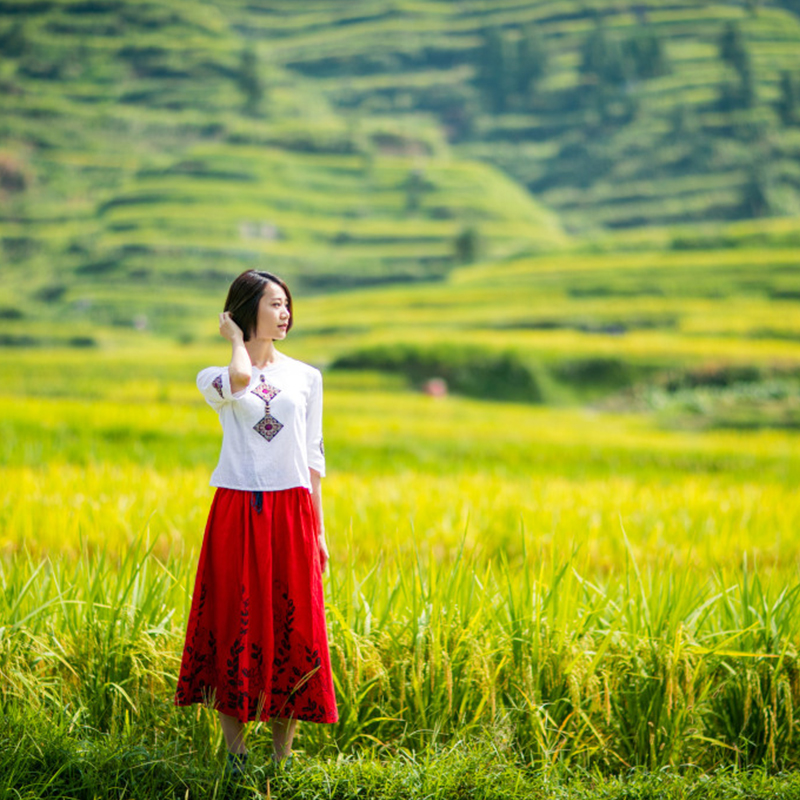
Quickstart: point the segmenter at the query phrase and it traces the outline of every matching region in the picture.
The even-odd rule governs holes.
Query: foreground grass
[[[771,775],[763,770],[721,770],[707,775],[691,769],[652,772],[632,771],[616,778],[587,773],[568,773],[531,769],[487,741],[431,749],[421,754],[403,753],[388,760],[365,754],[328,759],[298,756],[295,767],[286,774],[265,768],[266,752],[253,748],[252,767],[245,777],[233,781],[224,775],[221,759],[200,760],[195,753],[177,751],[161,743],[109,737],[86,731],[78,736],[46,718],[21,717],[6,707],[0,737],[0,795],[25,800],[56,798],[63,800],[150,800],[154,798],[232,798],[246,800],[273,797],[301,800],[328,798],[339,800],[448,800],[461,797],[494,799],[533,798],[544,800],[734,800],[740,798],[751,800],[793,800],[800,792],[800,775],[787,773]]]
[[[577,555],[555,563],[525,557],[515,569],[504,560],[471,559],[463,554],[455,559],[387,560],[372,567],[333,570],[327,588],[331,656],[341,720],[334,726],[301,725],[297,746],[311,755],[329,758],[363,751],[393,759],[459,743],[488,740],[506,757],[534,769],[589,770],[612,776],[636,768],[800,767],[795,709],[800,702],[798,658],[800,589],[747,570],[718,572],[701,585],[688,572],[642,570],[630,559],[606,582],[585,578]],[[19,555],[0,561],[0,616],[5,624],[0,637],[0,700],[8,717],[48,718],[70,738],[107,737],[125,751],[132,741],[168,749],[179,761],[192,751],[205,763],[220,757],[222,742],[212,714],[200,707],[181,709],[172,705],[194,565],[183,558],[160,562],[139,543],[118,559],[84,548],[79,558],[38,561]]]

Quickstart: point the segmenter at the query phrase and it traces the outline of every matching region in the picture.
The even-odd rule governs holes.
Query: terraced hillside
[[[305,289],[437,277],[461,260],[562,246],[566,239],[555,216],[504,173],[484,162],[453,158],[436,122],[430,119],[348,118],[334,111],[314,83],[254,52],[230,9],[199,3],[148,4],[124,1],[105,3],[50,2],[0,5],[0,43],[3,49],[0,172],[4,187],[0,219],[4,280],[0,295],[0,335],[6,344],[34,344],[52,334],[51,323],[70,323],[59,328],[60,342],[90,343],[98,326],[191,336],[191,319],[221,293],[231,275],[256,263],[268,263]]]
[[[360,283],[439,278],[460,262],[561,249],[590,235],[595,244],[639,248],[716,244],[718,220],[757,220],[726,229],[724,241],[795,242],[793,215],[800,210],[797,154],[800,149],[800,21],[794,3],[613,2],[609,0],[471,0],[463,2],[348,0],[229,2],[110,0],[1,0],[0,5],[0,234],[4,280],[0,292],[0,336],[6,344],[32,343],[54,323],[71,323],[62,340],[88,344],[97,324],[191,337],[191,320],[241,267],[266,261],[307,291]]]
[[[796,107],[800,72],[800,25],[793,4],[653,0],[639,3],[501,0],[497,2],[360,4],[358,17],[347,19],[354,4],[343,5],[339,26],[315,25],[309,13],[301,36],[285,17],[271,15],[258,32],[281,30],[286,37],[269,46],[282,62],[318,80],[334,105],[367,113],[426,109],[440,120],[459,154],[481,157],[502,167],[562,214],[569,226],[580,232],[597,225],[619,227],[689,220],[756,216],[797,211],[798,170],[795,161],[800,137]]]
[[[800,272],[795,249],[700,250],[641,253],[564,254],[514,259],[502,264],[475,265],[454,270],[446,280],[434,286],[384,287],[305,299],[301,306],[304,349],[330,359],[364,346],[405,343],[423,346],[458,342],[495,351],[514,350],[525,356],[546,360],[567,357],[623,356],[634,361],[671,364],[723,361],[744,364],[793,363],[800,368]],[[355,318],[342,314],[342,307],[359,309]]]

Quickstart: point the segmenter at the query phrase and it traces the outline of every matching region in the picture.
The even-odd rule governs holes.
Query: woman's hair
[[[233,319],[243,332],[245,341],[249,340],[252,334],[256,332],[258,316],[259,303],[267,283],[273,283],[279,286],[286,294],[290,317],[288,322],[287,331],[291,329],[294,320],[292,296],[288,287],[282,279],[266,271],[248,270],[239,275],[232,283],[229,289],[225,304],[224,311],[230,312]]]

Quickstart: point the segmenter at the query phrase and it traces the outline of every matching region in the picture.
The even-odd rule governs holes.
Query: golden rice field
[[[463,544],[475,558],[520,558],[524,541],[537,558],[575,550],[589,573],[612,573],[627,555],[626,536],[640,565],[697,569],[736,568],[745,557],[790,577],[798,565],[800,509],[796,488],[800,467],[797,435],[777,431],[692,433],[659,429],[647,415],[613,414],[578,408],[552,408],[483,402],[455,397],[436,399],[401,389],[389,390],[367,376],[332,374],[327,379],[325,424],[332,471],[325,482],[326,515],[337,562],[366,564],[418,548],[446,558]],[[151,540],[158,554],[191,558],[200,541],[212,490],[206,485],[219,443],[216,418],[193,387],[193,367],[182,366],[186,380],[151,381],[144,377],[94,384],[88,397],[63,397],[63,386],[52,384],[56,396],[0,398],[4,445],[0,502],[0,545],[7,554],[23,550],[37,555],[78,550],[82,542],[117,554],[142,535]]]
[[[303,726],[297,746],[310,755],[416,752],[429,745],[487,737],[502,758],[537,767],[599,769],[609,775],[633,767],[800,766],[800,434],[791,426],[674,425],[651,409],[613,404],[524,405],[453,396],[433,399],[407,385],[399,376],[325,369],[325,437],[330,473],[323,484],[332,562],[326,591],[341,722],[330,728]],[[138,347],[5,351],[0,380],[0,700],[7,707],[64,724],[65,736],[84,729],[142,742],[166,741],[177,759],[189,754],[214,761],[223,746],[208,712],[170,706],[195,562],[212,493],[207,480],[215,463],[221,434],[215,416],[193,386],[199,367],[228,361],[224,344],[176,345],[143,338]],[[776,315],[771,327],[786,336],[749,335],[768,322],[770,310],[788,305],[765,297],[717,303],[712,310],[725,323],[702,335],[700,300],[664,331],[632,330],[622,337],[582,329],[489,329],[483,307],[510,291],[504,310],[541,315],[564,289],[543,290],[529,312],[512,304],[515,285],[459,294],[461,304],[444,305],[457,286],[335,295],[299,305],[298,319],[310,321],[286,344],[286,352],[325,367],[338,354],[360,343],[455,339],[557,360],[559,351],[602,354],[605,348],[621,360],[641,353],[673,364],[689,352],[695,362],[800,363],[792,322]],[[376,330],[358,333],[347,329],[347,309],[364,307]],[[637,299],[626,318],[661,313],[674,301]],[[584,314],[599,302],[594,298],[574,298],[553,315]]]

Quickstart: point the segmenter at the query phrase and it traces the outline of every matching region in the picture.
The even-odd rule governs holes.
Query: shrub
[[[461,230],[454,241],[454,248],[456,261],[461,264],[469,264],[474,262],[478,259],[481,249],[481,245],[480,236],[476,228],[469,226]]]
[[[664,379],[664,387],[667,391],[674,392],[682,389],[704,387],[722,388],[741,383],[752,383],[760,381],[764,376],[762,371],[757,365],[747,364],[707,364],[702,366],[671,374]]]
[[[416,386],[432,378],[443,378],[451,391],[466,395],[490,399],[542,403],[542,393],[535,374],[515,353],[497,352],[448,345],[424,346],[397,344],[368,348],[341,356],[331,366],[336,369],[376,370],[401,373]]]
[[[96,347],[98,344],[97,340],[93,337],[89,336],[73,336],[68,341],[68,346],[76,348],[87,348]]]
[[[590,357],[581,359],[565,360],[553,366],[553,374],[556,379],[565,383],[596,387],[619,387],[631,384],[635,376],[633,368],[629,363],[617,358]]]

